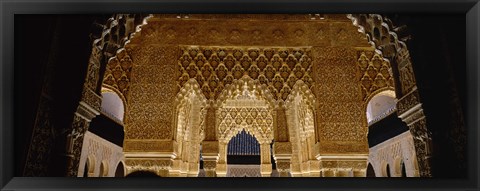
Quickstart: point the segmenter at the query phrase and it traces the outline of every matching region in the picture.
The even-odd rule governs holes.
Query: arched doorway
[[[248,133],[244,130],[242,130],[229,141],[227,148],[227,177],[261,177],[260,164],[261,164],[260,145],[256,138]]]
[[[367,168],[367,172],[366,177],[376,177],[374,169],[371,163],[369,163]]]
[[[115,177],[125,177],[125,166],[124,168],[123,162],[119,162],[116,168],[115,173]]]
[[[271,95],[260,85],[259,81],[254,80],[248,76],[243,76],[242,78],[233,81],[232,86],[227,86],[219,97],[222,98],[217,101],[219,118],[218,130],[219,134],[219,163],[216,165],[222,167],[217,169],[217,176],[226,176],[227,172],[227,147],[232,138],[240,132],[242,137],[242,131],[248,132],[248,134],[253,135],[255,140],[259,143],[260,162],[261,176],[271,176],[272,170],[270,145],[273,139],[273,125],[274,121],[273,114],[274,102]]]

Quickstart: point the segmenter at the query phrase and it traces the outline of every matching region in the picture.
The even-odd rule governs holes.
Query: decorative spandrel
[[[362,95],[362,100],[366,101],[373,96],[379,91],[382,91],[386,89],[394,90],[394,81],[391,67],[389,62],[385,60],[381,55],[373,51],[358,51],[357,54],[358,59],[357,64],[360,74],[359,78]]]

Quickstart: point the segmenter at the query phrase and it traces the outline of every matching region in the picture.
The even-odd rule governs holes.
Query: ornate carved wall
[[[230,131],[220,125],[226,121],[213,121],[214,118],[222,117],[221,104],[213,100],[225,100],[222,93],[240,79],[247,77],[258,82],[260,89],[265,89],[271,96],[272,109],[277,108],[272,114],[272,124],[278,132],[272,132],[279,141],[275,148],[299,149],[308,148],[305,152],[295,151],[303,159],[291,158],[297,161],[291,167],[302,164],[300,172],[307,173],[314,172],[315,176],[328,176],[332,171],[326,170],[321,174],[320,169],[333,169],[337,175],[349,175],[345,170],[336,172],[335,168],[350,169],[352,176],[361,176],[366,166],[368,147],[366,136],[367,126],[365,111],[365,100],[377,90],[393,86],[393,80],[389,65],[380,55],[375,54],[365,38],[345,15],[327,15],[323,20],[311,15],[298,15],[286,17],[285,15],[241,15],[153,15],[132,37],[124,50],[119,51],[118,58],[111,59],[106,71],[104,84],[120,89],[128,102],[125,123],[125,149],[127,160],[138,161],[142,151],[154,151],[161,160],[172,161],[173,166],[167,166],[164,170],[174,171],[179,165],[174,159],[181,156],[187,143],[178,140],[180,135],[189,131],[177,129],[189,118],[178,118],[178,114],[187,112],[178,109],[174,98],[187,81],[195,79],[209,106],[199,110],[206,112],[206,120],[200,119],[200,133],[204,132],[205,138],[203,145],[204,152],[224,153],[223,145],[207,146],[220,143]],[[299,79],[306,85],[303,91],[311,91],[313,100],[309,106],[296,105],[300,110],[293,109],[285,113],[285,102]],[[277,119],[292,111],[298,116],[312,116],[306,121],[300,120],[287,126]],[[249,121],[247,114],[245,120],[238,119],[240,123]],[[354,159],[346,157],[334,158],[346,154]],[[292,140],[297,143],[286,147],[281,145],[290,145]],[[284,122],[293,121],[285,116]],[[209,162],[207,167],[215,169]],[[275,22],[287,18],[285,22]],[[308,124],[313,124],[313,131]],[[227,116],[231,112],[223,112]]]
[[[402,175],[401,166],[402,162],[405,166],[406,172],[405,176],[410,177],[417,177],[421,174],[419,174],[418,164],[416,159],[416,155],[413,138],[410,132],[408,131],[403,133],[375,146],[370,148],[369,160],[368,162],[373,166],[375,173],[376,177],[386,177],[386,165],[388,164],[390,168],[390,175],[393,177],[401,177]]]
[[[100,177],[98,176],[107,177],[115,177],[115,172],[119,163],[124,161],[124,156],[122,148],[92,133],[88,131],[85,134],[82,148],[80,161],[78,171],[78,177],[83,177],[86,164],[88,159],[91,160],[88,165],[91,170],[88,174],[89,177]],[[104,171],[102,175],[100,174],[101,170],[101,166],[108,171]],[[100,165],[103,163],[104,166]]]
[[[431,134],[426,125],[426,120],[420,100],[420,96],[417,89],[416,81],[411,60],[410,55],[405,42],[410,38],[405,32],[406,26],[394,26],[390,20],[378,14],[350,14],[346,16],[352,20],[354,25],[359,27],[359,31],[365,34],[370,44],[387,59],[389,59],[392,66],[392,73],[398,77],[394,78],[395,86],[395,90],[398,100],[398,115],[409,127],[414,139],[420,171],[421,177],[431,177],[430,164],[429,160],[432,155],[431,145],[432,143]]]

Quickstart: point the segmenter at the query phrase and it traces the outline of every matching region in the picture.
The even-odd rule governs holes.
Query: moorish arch
[[[285,102],[290,135],[290,141],[292,145],[291,173],[293,177],[302,176],[320,176],[321,171],[317,157],[319,153],[315,148],[315,146],[318,142],[318,136],[314,126],[315,122],[314,121],[315,98],[307,84],[300,80],[294,84],[292,91]]]
[[[260,144],[260,169],[262,176],[270,176],[272,171],[271,164],[270,145],[274,137],[273,130],[274,119],[272,115],[273,110],[277,104],[273,97],[265,85],[260,84],[259,81],[251,79],[249,76],[244,76],[238,80],[234,80],[232,84],[227,85],[216,101],[218,120],[217,118],[218,126],[217,128],[219,144],[219,159],[216,170],[217,176],[225,176],[227,172],[227,146],[232,137],[244,130],[255,137]]]
[[[350,75],[338,74],[339,70],[331,67],[335,64],[339,65],[346,63],[344,72],[356,71],[354,66],[357,59],[359,50],[372,50],[366,41],[357,35],[344,16],[332,15],[327,17],[341,24],[328,26],[319,21],[314,34],[298,26],[284,29],[274,24],[277,17],[265,18],[261,16],[247,16],[250,20],[270,26],[267,31],[252,28],[248,30],[225,27],[226,31],[216,29],[209,25],[200,26],[194,25],[187,29],[179,25],[160,29],[155,27],[161,22],[167,25],[185,21],[167,15],[156,15],[146,18],[140,28],[133,33],[122,50],[131,58],[124,61],[131,62],[131,75],[136,77],[128,80],[127,103],[127,120],[125,124],[126,137],[125,144],[126,166],[146,166],[142,164],[153,164],[158,169],[170,171],[174,165],[178,150],[178,142],[175,138],[176,124],[174,114],[175,106],[174,99],[182,84],[178,82],[179,77],[185,76],[182,70],[176,70],[176,66],[182,55],[182,49],[174,45],[175,40],[180,43],[204,45],[225,46],[241,45],[246,46],[282,46],[286,44],[296,47],[303,45],[310,46],[312,67],[296,69],[304,72],[302,79],[310,86],[324,79],[335,77],[344,77],[344,82],[318,85],[312,90],[318,103],[314,110],[315,126],[319,133],[318,139],[326,144],[315,145],[315,149],[320,153],[345,152],[365,152],[365,137],[360,136],[367,122],[358,123],[351,121],[340,123],[331,123],[324,121],[334,114],[330,111],[321,111],[325,108],[335,108],[343,110],[354,108],[355,112],[361,112],[360,100],[353,99],[346,101],[347,105],[335,105],[330,99],[340,95],[330,95],[322,90],[334,89],[337,84],[352,86],[356,83],[348,81]],[[227,75],[222,86],[226,86],[238,76],[235,71],[240,72],[240,76],[246,72],[252,75],[259,75],[268,70],[280,75],[274,74],[271,79],[266,76],[258,80],[268,85],[276,99],[285,99],[291,91],[291,87],[275,85],[279,83],[297,82],[292,76],[281,76],[293,70],[289,67],[275,67],[262,70],[234,66],[225,70]],[[336,163],[332,162],[342,158],[319,157],[322,166],[332,171],[325,173],[330,175],[338,168],[345,169],[350,165],[355,165],[366,170],[366,162],[352,163]],[[411,68],[397,70],[404,73],[401,79],[394,79],[395,86],[402,85],[402,91],[407,91],[412,84],[413,70]],[[188,79],[195,77],[200,84],[215,82],[218,78],[207,79],[197,74],[208,71],[216,73],[220,70],[209,68],[202,68],[197,66],[195,73],[188,73]],[[222,91],[201,84],[203,92],[208,91],[207,98],[214,97]],[[205,131],[211,125],[215,114],[206,110]],[[155,158],[143,156],[140,151],[162,151]],[[216,132],[205,132],[206,141],[219,141],[212,138],[217,136]],[[407,56],[406,47],[399,43],[402,48],[397,57],[402,57],[401,62]],[[373,39],[381,39],[382,31],[373,28]],[[398,105],[402,112],[411,108],[400,100]],[[288,64],[289,52],[286,57],[276,57],[278,61]],[[199,38],[203,30],[212,33],[211,37]],[[243,52],[239,57],[231,57],[234,64],[242,61]],[[292,16],[292,20],[312,19],[303,15],[301,16]],[[405,63],[394,62],[393,73]],[[347,127],[353,125],[355,133],[346,135]],[[223,21],[219,25],[232,26],[228,22],[239,22],[233,17],[233,21]],[[278,148],[282,148],[288,153],[290,146],[277,144]],[[206,152],[218,153],[218,147],[213,146]],[[390,47],[382,48],[382,55],[391,56],[387,52]],[[357,94],[350,92],[337,92],[341,95]],[[115,81],[126,81],[123,74]],[[153,121],[155,125],[146,123],[147,118]],[[397,42],[394,34],[392,38],[384,38]],[[228,39],[218,38],[218,36],[228,36]],[[347,15],[352,19],[357,15]],[[326,40],[332,37],[336,39],[332,41]],[[250,42],[253,44],[242,44],[242,42]],[[268,62],[275,63],[270,57]],[[273,121],[289,121],[285,119]],[[400,92],[399,96],[407,95]],[[280,113],[276,117],[285,115]],[[361,23],[354,26],[363,26]],[[163,74],[162,78],[157,76]],[[220,63],[225,61],[220,59]]]
[[[198,176],[199,168],[200,143],[204,139],[201,124],[205,115],[204,108],[206,107],[207,101],[195,79],[190,79],[180,90],[175,101],[175,105],[177,105],[176,115],[176,124],[175,139],[178,146],[178,153],[174,161],[170,174],[179,173],[174,176]]]

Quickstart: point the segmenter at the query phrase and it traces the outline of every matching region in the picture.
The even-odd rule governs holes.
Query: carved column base
[[[277,170],[279,173],[279,177],[289,177],[290,169],[290,159],[276,159]]]
[[[320,161],[316,160],[309,160],[308,162],[310,167],[310,171],[309,176],[312,177],[319,177],[321,176],[320,165],[321,164]]]
[[[272,171],[272,164],[261,164],[261,176],[264,177],[271,177]]]
[[[174,159],[172,163],[172,166],[170,170],[169,171],[169,176],[172,177],[180,177],[181,175],[181,166],[183,162],[183,161],[180,160],[182,159]]]
[[[200,167],[199,163],[195,163],[191,162],[187,164],[189,165],[189,166],[187,174],[187,177],[198,177],[199,171],[199,165]]]
[[[277,170],[279,173],[279,177],[289,177],[290,172],[291,168],[292,148],[292,146],[290,142],[275,142],[273,146],[273,155],[274,159],[276,162],[276,166]]]
[[[216,166],[216,170],[215,170],[217,178],[218,177],[226,177],[227,171],[227,164],[225,163],[217,163]]]
[[[208,177],[217,177],[216,170],[217,163],[217,159],[207,159],[206,161],[204,157],[204,164],[205,176]]]
[[[303,162],[301,164],[302,177],[310,177],[310,163],[307,161]]]
[[[202,144],[202,155],[204,163],[205,176],[208,177],[216,177],[217,175],[216,173],[217,163],[220,157],[219,150],[219,142],[217,141],[203,141]]]

